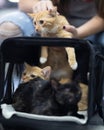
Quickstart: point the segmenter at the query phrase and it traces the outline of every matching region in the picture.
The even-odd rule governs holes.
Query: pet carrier
[[[98,49],[97,50],[96,55],[96,59],[97,63],[96,61],[96,67],[94,67],[98,69],[95,70],[96,84],[96,97],[97,109],[100,116],[103,120],[104,123],[104,77],[103,79],[104,75],[104,56],[103,51],[104,47],[102,46],[97,45],[97,48],[100,48]]]
[[[96,92],[95,83],[95,77],[94,73],[95,67],[95,50],[93,46],[89,41],[85,40],[62,38],[42,38],[34,37],[36,38],[30,37],[17,37],[15,38],[11,38],[7,39],[2,43],[0,53],[0,59],[1,57],[0,66],[0,98],[1,110],[0,123],[1,121],[4,125],[15,127],[20,126],[21,128],[25,128],[43,130],[43,129],[48,130],[55,130],[60,128],[61,129],[68,129],[70,123],[71,124],[78,124],[82,125],[88,123],[95,111],[96,106],[95,99],[95,90]],[[68,116],[52,116],[38,115],[20,112],[15,111],[11,105],[12,101],[12,95],[14,92],[14,87],[18,84],[17,81],[19,82],[21,75],[24,62],[26,62],[32,65],[34,65],[38,66],[39,64],[40,50],[42,46],[55,47],[73,47],[75,48],[76,58],[78,62],[78,67],[74,72],[74,76],[72,77],[76,78],[77,76],[80,77],[80,80],[82,83],[87,85],[88,89],[87,109],[83,111],[79,111],[80,114],[81,112],[84,116],[84,119],[80,119],[76,117]]]

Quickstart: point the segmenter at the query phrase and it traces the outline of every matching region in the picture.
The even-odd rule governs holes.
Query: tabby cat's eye
[[[32,74],[31,76],[32,78],[36,78],[36,76]]]
[[[39,23],[42,24],[45,22],[42,20],[40,20]]]

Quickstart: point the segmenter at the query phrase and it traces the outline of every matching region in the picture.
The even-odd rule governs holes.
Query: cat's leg
[[[72,69],[75,70],[77,69],[78,65],[76,58],[75,51],[75,49],[71,47],[65,47],[66,53],[67,51],[68,58],[68,62]]]
[[[79,84],[81,89],[82,93],[81,99],[78,104],[78,110],[81,111],[89,109],[88,108],[88,85],[84,84],[85,83],[81,83]]]
[[[40,62],[42,64],[46,63],[48,55],[48,48],[45,46],[44,45],[41,49],[41,53]]]

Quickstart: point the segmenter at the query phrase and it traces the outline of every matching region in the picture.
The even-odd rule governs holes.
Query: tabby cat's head
[[[44,67],[43,69],[39,67],[35,66],[30,66],[29,64],[25,63],[25,67],[23,73],[22,72],[22,77],[21,78],[22,82],[27,82],[35,78],[39,77],[43,79],[49,79],[50,77],[51,71],[51,67],[49,66]]]

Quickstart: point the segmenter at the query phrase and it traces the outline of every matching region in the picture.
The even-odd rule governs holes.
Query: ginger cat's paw
[[[84,84],[85,83],[81,83],[79,84],[82,92],[81,100],[79,101],[78,106],[79,111],[87,110],[88,108],[88,85]]]
[[[74,54],[70,56],[69,54],[68,61],[68,62],[70,66],[72,69],[72,70],[76,70],[78,68],[78,64],[75,58],[74,53],[72,53]]]
[[[76,62],[73,64],[72,65],[70,61],[70,65],[72,69],[72,70],[76,70],[78,67],[78,63]]]
[[[68,57],[68,61],[69,65],[72,69],[72,70],[76,70],[78,66],[78,64],[76,60],[76,57],[74,48],[70,47],[66,47],[65,49],[67,53]]]
[[[40,63],[42,64],[46,63],[47,59],[48,58],[42,57],[40,57]]]

